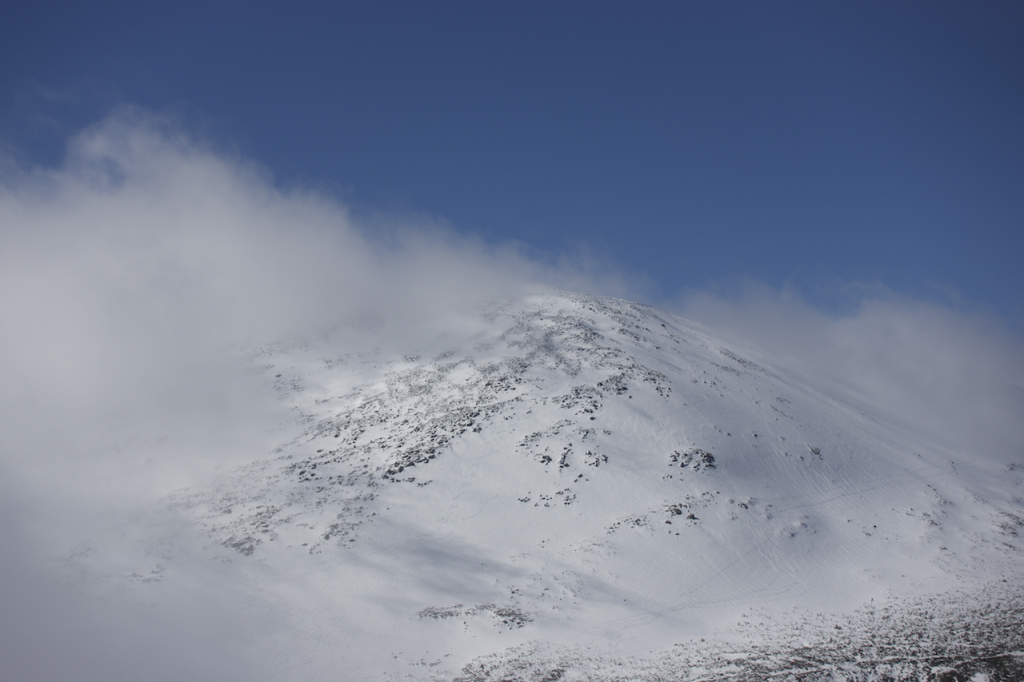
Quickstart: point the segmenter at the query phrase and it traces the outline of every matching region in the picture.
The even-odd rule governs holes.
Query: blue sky
[[[775,289],[788,287],[825,309],[840,307],[850,294],[880,286],[902,295],[990,312],[1016,329],[1024,320],[1024,5],[1005,2],[828,2],[604,3],[600,2],[80,3],[43,1],[6,8],[0,27],[0,144],[20,165],[59,165],[69,138],[124,103],[176,117],[180,124],[226,154],[263,163],[280,187],[313,187],[332,194],[358,214],[428,216],[492,244],[519,243],[541,262],[579,253],[631,277],[649,301],[669,301],[690,291],[732,291],[749,279]]]

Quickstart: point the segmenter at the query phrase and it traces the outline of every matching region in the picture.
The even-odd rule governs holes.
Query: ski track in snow
[[[868,648],[863,611],[874,600],[923,632],[922,605],[966,589],[998,584],[1007,613],[1020,613],[1019,584],[1001,580],[1021,574],[1024,503],[1019,466],[989,462],[981,453],[957,452],[862,414],[858,407],[823,396],[791,378],[785,367],[753,349],[728,349],[700,327],[645,306],[592,296],[547,293],[502,302],[459,318],[451,334],[400,356],[347,350],[341,335],[251,348],[246,356],[296,413],[294,433],[267,447],[268,455],[201,488],[176,492],[165,503],[191,520],[202,542],[150,537],[136,544],[132,570],[105,564],[104,540],[94,539],[95,550],[64,557],[66,563],[146,599],[167,598],[195,562],[215,563],[252,596],[254,613],[272,602],[286,614],[264,652],[270,679],[737,679],[800,678],[869,679],[880,670],[899,680],[892,663],[852,664]],[[906,680],[956,662],[949,651],[911,649],[906,653]],[[790,635],[811,622],[820,655],[813,666],[778,662],[802,646]],[[992,634],[987,656],[1005,658],[1020,641]],[[761,647],[741,664],[723,657],[738,639]],[[743,626],[742,614],[757,610],[768,627]],[[831,626],[860,634],[837,644]],[[975,604],[944,606],[953,619]],[[1012,656],[991,670],[1014,670]]]

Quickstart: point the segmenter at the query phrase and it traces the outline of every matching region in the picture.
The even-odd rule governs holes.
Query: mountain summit
[[[955,621],[987,600],[1004,604],[990,616],[994,658],[1020,646],[1002,625],[1020,604],[1017,577],[1024,566],[1024,463],[997,462],[980,452],[959,452],[801,383],[784,362],[755,350],[724,343],[703,327],[649,307],[609,298],[546,292],[497,302],[446,321],[444,333],[406,348],[398,342],[355,350],[341,332],[249,349],[247,358],[297,416],[291,430],[268,435],[268,455],[203,487],[180,491],[170,497],[169,508],[191,520],[204,542],[186,551],[174,543],[150,544],[141,566],[121,582],[155,599],[172,584],[191,581],[188,565],[215,562],[248,596],[254,619],[274,617],[261,644],[272,679],[662,679],[687,679],[702,670],[777,671],[771,658],[801,647],[840,653],[816,663],[821,670],[870,658],[863,646],[890,631],[896,639]],[[938,670],[952,654],[908,648],[903,659],[907,675]],[[864,625],[884,611],[886,624]],[[875,674],[866,663],[849,674]],[[819,669],[790,662],[806,675]]]

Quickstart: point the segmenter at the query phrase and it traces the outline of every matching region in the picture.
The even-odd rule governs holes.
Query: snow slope
[[[198,540],[146,530],[115,552],[96,539],[93,550],[66,559],[80,570],[102,575],[111,588],[158,605],[213,575],[243,593],[255,657],[269,680],[448,679],[613,679],[629,668],[634,679],[696,676],[711,664],[697,655],[715,636],[717,661],[740,644],[804,641],[791,633],[813,621],[820,624],[812,644],[845,622],[847,631],[870,632],[851,615],[880,604],[905,617],[956,593],[963,608],[979,605],[975,591],[1002,584],[997,601],[1016,608],[1024,559],[1024,464],[945,446],[801,384],[783,364],[751,347],[727,346],[698,325],[639,304],[545,291],[452,316],[445,334],[396,353],[394,343],[355,352],[343,333],[249,349],[251,364],[295,411],[291,432],[277,432],[256,461],[203,487],[180,491],[165,500],[170,513],[188,517]]]

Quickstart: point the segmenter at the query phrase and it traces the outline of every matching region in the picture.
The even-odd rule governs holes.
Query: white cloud
[[[174,121],[126,108],[75,137],[60,168],[26,170],[0,158],[0,493],[4,551],[0,592],[0,627],[19,636],[4,637],[4,666],[56,677],[144,679],[145,658],[167,659],[175,649],[158,645],[161,635],[196,646],[179,664],[218,672],[227,668],[214,660],[242,643],[231,627],[194,628],[191,621],[211,615],[198,595],[195,604],[156,618],[127,604],[76,597],[48,582],[39,570],[44,558],[65,550],[116,520],[148,512],[158,496],[265,453],[265,430],[286,417],[266,388],[258,386],[231,352],[240,344],[308,333],[346,323],[379,330],[374,341],[407,339],[442,331],[442,312],[539,284],[622,293],[621,278],[589,279],[586,259],[545,264],[513,246],[491,246],[428,218],[382,217],[358,221],[344,205],[321,192],[279,188],[260,166],[214,150],[182,133]],[[80,659],[49,665],[41,648],[43,641]],[[114,640],[123,656],[104,655]],[[201,646],[202,633],[221,632]],[[252,679],[242,666],[236,677]],[[152,523],[176,523],[165,516]],[[223,585],[212,573],[207,582]]]
[[[79,680],[83,682],[125,682],[141,680],[228,679],[246,680],[261,679],[246,642],[261,635],[251,623],[244,622],[233,585],[207,571],[205,589],[179,590],[176,600],[150,606],[115,595],[94,595],[58,581],[39,569],[48,565],[48,557],[41,556],[38,540],[25,532],[32,524],[11,523],[40,508],[37,500],[26,500],[24,491],[14,490],[6,480],[0,482],[0,585],[0,652],[5,680]]]
[[[595,288],[581,263],[544,265],[511,246],[490,246],[428,219],[358,222],[341,203],[317,192],[277,188],[261,167],[211,150],[178,131],[172,122],[125,108],[72,140],[66,164],[56,169],[6,173],[0,188],[0,368],[4,373],[0,405],[8,421],[19,426],[3,435],[5,458],[22,459],[16,451],[40,448],[33,444],[71,433],[75,450],[99,430],[156,420],[145,432],[205,428],[218,431],[241,413],[267,407],[238,401],[238,395],[252,395],[234,366],[224,364],[225,351],[241,341],[274,339],[356,320],[390,327],[394,334],[419,333],[436,323],[439,312],[542,282],[568,288]],[[624,290],[613,277],[598,284],[607,290]],[[41,450],[65,452],[73,443],[65,442]]]
[[[873,286],[846,315],[830,315],[815,309],[791,291],[777,291],[751,284],[737,297],[695,292],[685,299],[680,312],[737,341],[763,350],[800,374],[804,381],[827,395],[848,400],[872,414],[897,423],[968,458],[981,455],[1007,461],[1024,461],[1024,347],[996,321],[979,313],[961,312],[938,304],[907,299]]]

